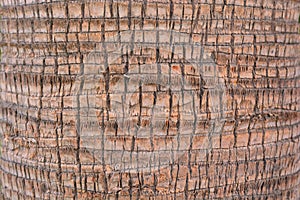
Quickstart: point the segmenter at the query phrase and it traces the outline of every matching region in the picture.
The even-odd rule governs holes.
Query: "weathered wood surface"
[[[2,137],[1,162],[1,181],[3,195],[9,199],[176,199],[299,199],[299,133],[299,86],[300,42],[298,21],[300,4],[296,1],[250,0],[153,1],[50,1],[15,1],[1,0],[1,12],[2,55],[0,71],[0,124]]]

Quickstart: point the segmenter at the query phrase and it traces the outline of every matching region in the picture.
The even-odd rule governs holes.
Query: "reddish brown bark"
[[[275,199],[299,199],[299,91],[299,50],[300,46],[299,25],[299,1],[248,0],[166,1],[75,1],[59,2],[13,1],[1,0],[1,12],[2,55],[0,73],[0,124],[2,137],[1,172],[2,192],[7,199],[107,199],[226,199],[230,198]],[[128,110],[124,111],[124,104]]]

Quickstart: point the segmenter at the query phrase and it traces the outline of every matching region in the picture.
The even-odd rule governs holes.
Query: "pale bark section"
[[[71,1],[67,3],[55,1],[17,1],[1,0],[0,20],[2,56],[0,70],[0,132],[3,137],[0,162],[2,191],[7,199],[106,199],[203,199],[244,198],[299,199],[299,133],[299,83],[300,43],[298,18],[300,5],[298,1],[245,0],[210,0],[194,2],[176,0],[172,2],[158,1],[107,2],[99,1]],[[175,93],[151,82],[129,91],[131,86],[125,77],[151,73],[157,79],[180,76],[179,92]],[[122,97],[125,93],[130,96],[130,109],[126,119],[134,132],[136,126],[141,127],[143,131],[125,136],[119,125],[125,121],[116,120],[116,114],[122,114]],[[142,160],[133,164],[146,168],[139,171],[135,165],[126,164],[130,169],[122,170],[122,166],[117,166],[118,159],[124,164],[127,155],[142,155]],[[106,59],[113,56],[109,50],[126,43],[126,48],[120,49],[113,65]],[[123,39],[127,30],[140,30],[143,35]],[[146,159],[155,153],[171,163]],[[181,36],[168,35],[152,30],[161,30],[177,33]],[[199,70],[190,63],[201,63],[206,60]],[[158,106],[157,122],[151,118]],[[144,167],[148,164],[159,164],[151,168]],[[96,65],[89,61],[96,56]],[[189,86],[182,91],[182,83]],[[163,150],[171,150],[170,157]],[[186,126],[189,134],[183,134]],[[156,122],[158,129],[152,129]],[[165,41],[168,47],[162,47]],[[138,46],[142,43],[149,46]]]

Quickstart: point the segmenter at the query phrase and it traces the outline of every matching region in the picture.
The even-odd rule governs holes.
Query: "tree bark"
[[[218,199],[299,199],[299,133],[299,66],[300,62],[299,1],[248,0],[164,1],[151,0],[145,1],[14,1],[0,0],[2,51],[0,74],[0,119],[2,142],[0,163],[2,191],[5,198],[10,199]]]

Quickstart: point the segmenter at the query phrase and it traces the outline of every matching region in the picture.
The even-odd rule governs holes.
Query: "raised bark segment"
[[[244,198],[299,199],[299,112],[299,64],[300,42],[298,18],[299,18],[299,1],[248,0],[204,1],[112,1],[17,1],[1,0],[1,43],[2,53],[0,73],[0,119],[2,140],[1,171],[2,191],[5,197],[11,199],[91,199],[131,199],[201,199]]]

